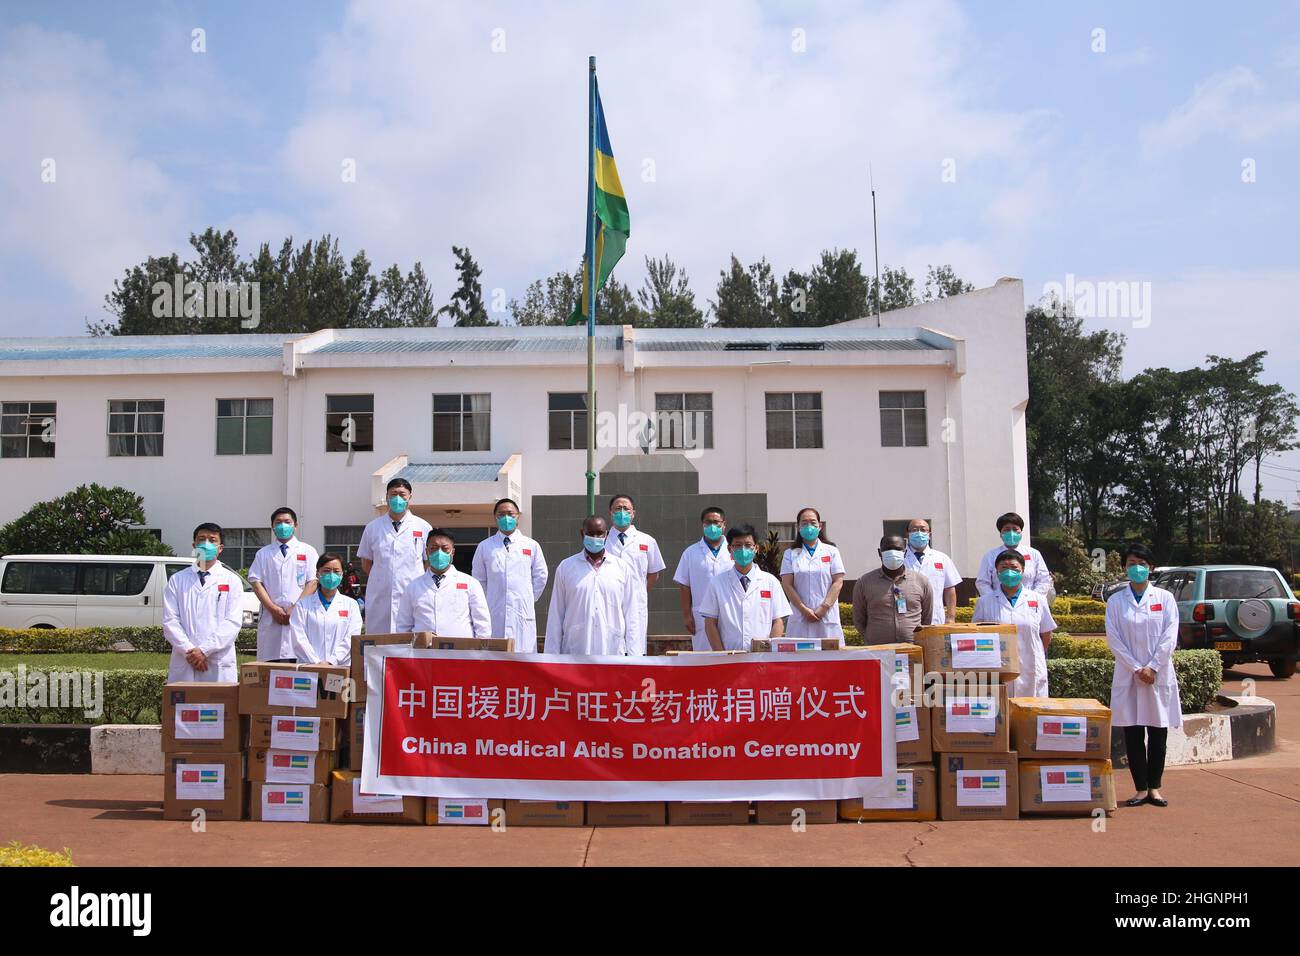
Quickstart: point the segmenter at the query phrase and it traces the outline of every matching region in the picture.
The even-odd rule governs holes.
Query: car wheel
[[[1290,678],[1296,673],[1297,665],[1297,660],[1273,659],[1268,661],[1269,668],[1272,674],[1275,678],[1284,679]]]

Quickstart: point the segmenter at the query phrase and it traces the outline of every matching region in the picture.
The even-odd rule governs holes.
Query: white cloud
[[[1148,156],[1189,146],[1208,135],[1222,136],[1226,134],[1247,142],[1259,140],[1300,124],[1300,101],[1267,98],[1267,85],[1254,71],[1244,66],[1237,66],[1211,76],[1197,85],[1188,99],[1174,109],[1162,120],[1143,128],[1140,137],[1144,154]]]

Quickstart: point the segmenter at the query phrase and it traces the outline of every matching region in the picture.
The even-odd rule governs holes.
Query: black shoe
[[[1152,795],[1147,795],[1146,802],[1159,807],[1167,807],[1168,803],[1167,799],[1156,797]]]
[[[1140,797],[1135,796],[1125,801],[1124,805],[1128,807],[1137,807],[1149,802],[1150,798],[1148,794]]]

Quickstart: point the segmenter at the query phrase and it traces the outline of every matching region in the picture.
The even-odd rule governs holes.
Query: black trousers
[[[1130,726],[1123,728],[1129,767],[1136,790],[1160,789],[1166,754],[1168,728],[1162,727]]]

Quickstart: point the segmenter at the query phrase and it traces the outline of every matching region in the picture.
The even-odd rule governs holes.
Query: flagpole
[[[586,265],[588,285],[587,368],[587,442],[586,487],[588,516],[595,515],[595,483],[596,475],[594,469],[596,404],[595,393],[595,322],[597,274],[596,269],[596,220],[595,197],[596,186],[595,173],[596,141],[596,61],[594,56],[589,56],[589,156],[588,261]]]

